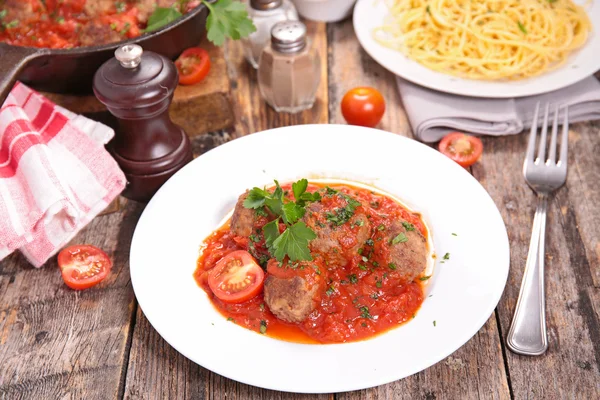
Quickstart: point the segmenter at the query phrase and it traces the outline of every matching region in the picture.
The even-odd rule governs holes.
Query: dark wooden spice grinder
[[[96,96],[118,120],[118,127],[115,138],[110,144],[110,151],[125,174],[129,183],[123,193],[125,197],[139,201],[148,201],[166,180],[192,159],[191,147],[187,134],[171,121],[168,112],[178,80],[178,72],[172,61],[158,54],[148,51],[144,52],[140,46],[134,44],[120,47],[115,52],[115,57],[106,62],[99,68],[94,77],[93,88]]]

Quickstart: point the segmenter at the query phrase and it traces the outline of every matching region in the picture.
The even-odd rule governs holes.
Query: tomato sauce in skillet
[[[366,215],[370,227],[367,240],[356,245],[353,234],[361,222],[345,223],[335,227],[335,233],[340,238],[340,243],[348,242],[348,247],[359,248],[347,257],[343,266],[332,266],[317,256],[307,263],[278,262],[271,258],[261,231],[263,226],[271,220],[264,212],[254,218],[253,234],[248,237],[237,236],[230,229],[229,221],[212,234],[204,241],[194,277],[199,286],[205,290],[216,309],[231,322],[274,338],[298,343],[340,343],[366,339],[398,326],[414,318],[424,299],[423,285],[428,278],[422,274],[409,281],[402,278],[396,264],[387,262],[391,244],[385,234],[395,221],[402,220],[405,225],[427,237],[428,232],[419,214],[408,210],[392,198],[364,188],[341,184],[310,183],[307,191],[319,191],[323,193],[320,204],[328,215],[343,206],[343,195],[349,195],[360,202],[360,211]],[[266,270],[266,274],[282,278],[300,276],[318,288],[314,296],[315,307],[304,321],[293,323],[277,318],[269,309],[262,293],[244,303],[234,304],[222,302],[212,292],[208,284],[209,271],[226,255],[237,250],[248,250]],[[316,224],[324,226],[332,221],[317,219]],[[291,184],[281,185],[287,193],[291,192]],[[342,195],[326,195],[333,189]]]

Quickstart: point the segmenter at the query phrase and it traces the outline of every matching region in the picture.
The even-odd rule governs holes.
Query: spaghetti
[[[591,30],[591,23],[584,9],[570,0],[387,0],[390,12],[382,26],[375,29],[373,33],[375,39],[384,46],[401,51],[410,58],[433,70],[465,78],[485,80],[518,79],[536,76],[563,65],[570,53],[584,45]]]

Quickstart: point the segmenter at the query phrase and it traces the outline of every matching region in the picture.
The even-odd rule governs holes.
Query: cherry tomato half
[[[347,92],[342,99],[341,106],[342,113],[345,119],[349,124],[370,127],[374,127],[379,123],[385,112],[385,100],[379,91],[370,87],[357,87]]]
[[[201,48],[193,47],[185,50],[175,62],[175,64],[179,72],[179,83],[182,85],[190,85],[195,84],[201,81],[206,77],[210,70],[210,59],[207,51]]]
[[[108,274],[112,267],[112,262],[106,253],[94,246],[88,245],[73,245],[62,250],[58,255],[58,264],[62,274],[62,277],[66,285],[75,290],[83,290],[91,287],[102,281]]]
[[[479,138],[458,132],[452,132],[443,138],[439,144],[439,151],[453,160],[463,167],[468,167],[475,163],[480,157],[483,151],[483,144]]]
[[[238,250],[230,253],[221,259],[209,273],[208,283],[210,288],[215,296],[224,302],[229,303],[241,303],[254,297],[261,292],[263,287],[264,273],[262,269],[248,252],[242,250]]]

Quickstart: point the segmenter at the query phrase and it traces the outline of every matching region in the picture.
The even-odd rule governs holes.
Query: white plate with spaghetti
[[[462,167],[426,145],[392,133],[355,126],[322,124],[292,126],[256,133],[224,144],[196,158],[166,182],[147,205],[135,229],[130,252],[131,281],[139,304],[151,324],[168,343],[185,356],[207,369],[240,382],[264,388],[291,392],[330,393],[368,388],[404,378],[443,360],[474,336],[490,317],[503,292],[509,269],[509,242],[501,215],[485,189]],[[235,206],[239,195],[249,188],[271,184],[275,178],[283,184],[300,179],[353,182],[356,187],[371,187],[374,193],[386,193],[420,214],[427,227],[432,250],[438,255],[426,285],[421,307],[407,322],[368,339],[336,344],[311,344],[282,340],[271,336],[273,319],[258,332],[243,326],[245,319],[229,318],[216,308],[208,294],[193,279],[203,241],[219,227]],[[371,303],[367,308],[354,300],[379,302],[379,296],[365,296],[357,293],[357,297],[351,296],[347,312],[366,311],[355,320],[366,324],[379,319]],[[327,303],[339,298],[341,281],[330,281],[336,291],[323,293]],[[372,265],[385,276],[397,266]],[[407,306],[386,301],[382,306],[401,311]],[[354,290],[364,283],[359,276],[347,290]],[[258,308],[262,314],[272,307],[265,298],[266,307]],[[339,333],[342,325],[330,324],[331,329]],[[344,321],[348,329],[353,330],[352,321]],[[258,322],[254,313],[247,322]],[[386,282],[374,286],[386,290]],[[328,275],[324,267],[318,274]],[[388,232],[378,226],[376,232]]]
[[[363,48],[381,65],[398,76],[419,85],[439,91],[466,96],[494,98],[522,97],[544,93],[563,88],[594,74],[600,67],[600,36],[597,31],[600,26],[600,3],[583,0],[524,0],[520,2],[508,0],[496,1],[489,0],[466,2],[463,9],[460,3],[420,0],[421,5],[407,0],[358,0],[354,10],[353,22],[356,35]],[[568,46],[570,50],[560,53],[542,49],[538,43],[554,41],[553,46]],[[546,66],[539,55],[543,50],[546,55]],[[446,24],[453,27],[442,31],[439,24]],[[534,21],[552,21],[543,27]],[[402,3],[406,3],[406,12],[399,11]],[[452,18],[452,13],[461,19],[460,24]],[[486,12],[496,6],[500,12]],[[396,12],[391,11],[390,4],[396,4]],[[558,13],[547,7],[561,8]],[[478,56],[483,53],[487,54],[485,60]],[[468,12],[466,6],[473,7]],[[461,31],[458,25],[466,28]]]

